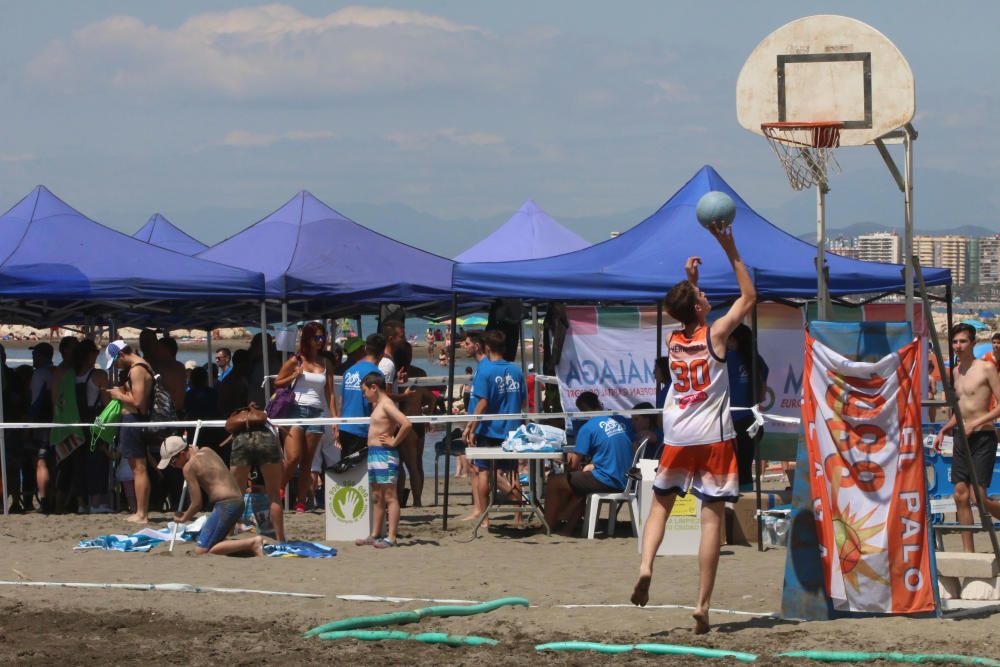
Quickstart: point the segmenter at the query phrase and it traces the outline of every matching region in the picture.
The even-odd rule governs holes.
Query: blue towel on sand
[[[130,536],[120,535],[108,535],[81,541],[74,549],[79,550],[86,550],[93,549],[110,551],[133,552],[147,552],[163,541],[144,535],[134,535]]]
[[[337,552],[334,548],[321,544],[305,541],[290,541],[285,543],[265,545],[264,552],[271,557],[291,557],[314,558],[329,558],[335,556]]]

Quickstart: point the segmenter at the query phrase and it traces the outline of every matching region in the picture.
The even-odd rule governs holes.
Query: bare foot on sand
[[[480,513],[473,512],[471,513],[459,518],[460,521],[471,521],[476,519],[482,514]]]
[[[651,575],[645,574],[640,576],[636,583],[632,594],[630,600],[636,606],[644,607],[648,603],[649,597],[649,590],[651,582]]]
[[[695,627],[694,631],[696,635],[700,635],[708,633],[710,631],[709,616],[708,610],[704,611],[695,611],[692,615],[695,621]]]
[[[133,514],[128,516],[125,520],[128,522],[138,524],[148,524],[148,517],[144,517],[137,514]]]

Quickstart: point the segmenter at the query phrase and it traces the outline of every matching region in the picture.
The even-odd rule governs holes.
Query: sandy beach
[[[467,511],[468,495],[457,495],[448,532],[441,529],[440,508],[404,509],[399,548],[381,551],[340,543],[338,556],[328,560],[229,558],[193,555],[191,544],[179,545],[172,555],[163,544],[147,554],[72,550],[80,539],[130,530],[123,516],[11,516],[1,520],[2,580],[120,583],[169,583],[323,594],[317,599],[241,594],[95,590],[0,586],[0,660],[6,664],[77,664],[113,661],[120,664],[411,664],[415,661],[448,664],[602,664],[613,659],[616,664],[687,664],[691,659],[637,654],[609,656],[593,653],[535,653],[534,644],[565,639],[621,643],[661,642],[759,653],[763,664],[795,664],[772,656],[781,651],[804,649],[935,651],[999,657],[995,617],[958,620],[892,618],[801,623],[743,614],[714,612],[712,633],[695,637],[688,609],[626,607],[565,608],[559,605],[627,605],[638,559],[624,511],[616,537],[588,541],[505,529],[502,515],[493,531],[472,541],[469,525],[456,520]],[[341,594],[484,601],[509,595],[529,598],[532,608],[506,608],[483,616],[428,620],[401,629],[411,632],[445,632],[493,637],[502,643],[493,648],[446,648],[407,642],[324,641],[300,637],[303,630],[330,620],[424,607],[432,602],[361,602],[338,599]],[[783,548],[761,552],[750,546],[724,546],[713,607],[765,615],[779,610],[785,555]],[[696,596],[697,566],[694,557],[658,558],[650,605],[690,605]],[[317,512],[288,517],[291,538],[323,540],[323,515]],[[154,523],[166,522],[165,515],[154,515]]]

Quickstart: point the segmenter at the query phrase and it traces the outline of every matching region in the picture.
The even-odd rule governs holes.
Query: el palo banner
[[[806,333],[802,418],[811,472],[811,485],[826,591],[838,611],[898,614],[933,611],[934,604],[927,529],[926,499],[920,413],[919,339],[873,362],[850,361]]]
[[[628,409],[641,402],[655,404],[656,382],[653,370],[657,347],[656,308],[572,306],[567,308],[569,328],[557,370],[562,404],[566,411],[574,411],[576,398],[584,391],[596,392],[606,409]],[[664,331],[674,327],[664,325]]]

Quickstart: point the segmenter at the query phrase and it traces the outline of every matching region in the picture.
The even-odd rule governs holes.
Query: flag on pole
[[[851,361],[806,334],[802,417],[810,466],[810,476],[826,591],[838,611],[899,614],[933,611],[934,602],[927,529],[926,496],[920,417],[919,344],[918,339],[874,362]]]

